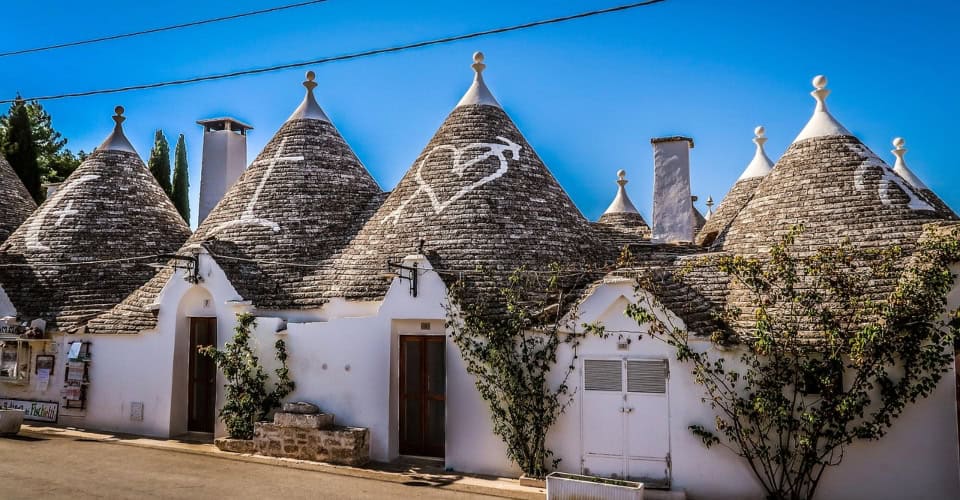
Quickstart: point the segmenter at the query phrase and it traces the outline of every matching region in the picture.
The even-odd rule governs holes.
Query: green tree
[[[37,145],[34,139],[32,126],[26,102],[18,97],[10,107],[9,113],[2,119],[3,136],[1,145],[3,154],[36,202],[40,203],[43,199],[41,187],[41,173],[38,163],[38,156]]]
[[[184,135],[180,133],[175,149],[175,165],[173,174],[172,197],[173,202],[181,216],[189,223],[190,212],[189,203],[189,171],[187,161],[187,154],[185,144]]]
[[[927,232],[913,255],[906,257],[900,249],[866,250],[844,243],[809,254],[801,253],[792,246],[803,228],[797,227],[763,258],[723,255],[707,258],[693,265],[715,266],[750,298],[749,312],[732,309],[722,314],[722,322],[739,328],[715,335],[712,340],[727,346],[724,350],[706,349],[703,342],[691,342],[687,332],[656,311],[663,307],[649,296],[640,296],[637,304],[629,307],[626,313],[648,328],[648,335],[675,348],[676,359],[691,366],[693,378],[704,390],[704,402],[717,411],[714,426],[692,425],[688,428],[707,446],[724,445],[745,460],[771,499],[812,499],[824,472],[840,463],[847,447],[858,440],[880,440],[909,405],[931,394],[953,361],[953,344],[959,329],[960,310],[946,311],[946,297],[955,281],[949,265],[960,260],[960,230]],[[889,295],[877,292],[879,284],[895,285]],[[656,283],[641,283],[641,288],[656,291]]]
[[[172,197],[171,173],[169,145],[163,131],[158,129],[155,133],[155,139],[148,162],[148,168],[168,197]]]
[[[86,156],[82,150],[76,155],[70,150],[65,147],[68,140],[53,128],[52,118],[38,101],[25,101],[21,100],[29,118],[32,137],[34,142],[41,184],[51,182],[60,182],[64,180],[76,169]],[[18,105],[15,101],[7,115],[0,117],[0,144],[5,143],[11,116]]]
[[[198,351],[203,355],[211,357],[226,379],[224,405],[219,413],[231,438],[240,439],[253,439],[254,423],[261,421],[273,409],[278,407],[286,396],[295,389],[295,384],[289,377],[286,348],[283,339],[277,340],[275,344],[276,358],[280,363],[280,367],[275,370],[277,381],[274,389],[268,392],[266,384],[269,377],[261,365],[258,357],[250,346],[251,329],[256,326],[256,318],[248,313],[237,314],[237,323],[232,341],[226,343],[222,351],[213,346],[199,347]]]

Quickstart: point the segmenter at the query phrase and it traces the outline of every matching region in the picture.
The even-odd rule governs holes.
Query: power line
[[[647,0],[624,5],[505,27],[396,46],[316,59],[302,62],[283,64],[254,69],[167,81],[88,91],[24,98],[27,101],[41,101],[117,93],[182,85],[278,71],[307,66],[314,66],[334,62],[349,60],[449,43],[521,30],[606,14],[629,10],[665,2],[667,0]],[[0,99],[0,104],[13,103],[16,99]]]
[[[275,7],[214,18],[189,22],[156,28],[83,40],[25,49],[21,49],[7,52],[0,52],[0,57],[5,57],[52,50],[133,37],[214,23],[296,8],[325,2],[329,0],[311,0],[298,3],[279,6]]]

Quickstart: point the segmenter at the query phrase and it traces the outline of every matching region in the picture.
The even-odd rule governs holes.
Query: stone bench
[[[254,425],[253,449],[255,453],[267,456],[298,459],[356,466],[368,463],[370,445],[369,430],[365,428],[340,426],[334,425],[334,415],[320,412],[316,406],[305,403],[287,403],[280,411],[275,413],[273,422],[261,422]]]

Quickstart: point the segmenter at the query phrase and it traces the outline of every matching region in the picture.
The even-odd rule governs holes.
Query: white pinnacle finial
[[[899,175],[913,187],[919,191],[927,190],[929,189],[907,166],[904,159],[904,155],[908,150],[904,147],[905,141],[902,137],[897,137],[892,142],[895,148],[892,152],[896,157],[895,164],[892,170]]]
[[[765,128],[762,126],[757,126],[754,130],[755,137],[751,140],[755,143],[756,147],[755,155],[744,171],[738,179],[738,181],[767,175],[773,169],[773,163],[765,153],[764,145],[768,140],[765,136]]]
[[[114,129],[111,133],[97,149],[102,150],[123,151],[136,153],[136,151],[125,135],[121,124],[127,119],[122,115],[125,111],[124,107],[119,105],[114,108],[115,114],[111,117],[115,123]]]
[[[713,213],[713,211],[712,207],[714,206],[714,202],[711,195],[708,195],[708,197],[706,201],[707,211],[704,217],[708,221]],[[758,129],[762,129],[762,127],[758,127]]]
[[[826,105],[826,99],[832,91],[826,88],[828,81],[824,75],[818,75],[813,78],[812,83],[815,89],[811,94],[815,99],[817,104],[813,115],[806,125],[794,141],[797,142],[801,140],[815,137],[852,135],[849,131],[844,128],[829,112]]]
[[[640,214],[629,198],[625,190],[625,186],[629,182],[626,178],[626,170],[620,169],[617,173],[617,177],[618,191],[611,205],[606,209],[605,214],[612,213],[635,213]]]
[[[478,51],[473,54],[473,62],[472,67],[475,72],[474,80],[471,86],[456,106],[458,107],[466,105],[488,105],[501,107],[499,103],[492,94],[485,84],[482,74],[487,66],[484,63],[485,57],[482,52]]]
[[[314,90],[318,85],[315,81],[316,76],[314,71],[306,71],[305,78],[307,79],[301,83],[306,89],[306,94],[302,102],[287,121],[302,119],[309,119],[330,122],[328,117],[316,101],[314,94]]]

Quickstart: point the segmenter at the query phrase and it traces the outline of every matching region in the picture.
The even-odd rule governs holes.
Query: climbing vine
[[[542,478],[560,462],[546,445],[546,437],[550,428],[571,403],[573,391],[567,382],[574,369],[574,359],[566,360],[559,368],[559,382],[551,383],[551,373],[558,364],[558,348],[563,344],[571,345],[575,360],[578,335],[572,334],[575,311],[564,314],[565,306],[571,302],[570,286],[561,286],[562,277],[559,267],[553,266],[550,273],[531,273],[522,268],[512,272],[505,285],[489,289],[472,286],[462,279],[451,287],[452,304],[447,307],[447,327],[465,362],[468,373],[474,375],[476,388],[490,409],[494,431],[507,446],[507,456],[529,477]],[[485,273],[485,281],[495,280]]]
[[[946,311],[947,297],[956,280],[949,267],[960,260],[960,229],[926,233],[911,256],[896,247],[879,250],[857,249],[847,242],[812,253],[800,253],[794,245],[804,228],[796,227],[762,258],[722,255],[701,260],[694,265],[712,266],[731,279],[731,288],[745,295],[747,312],[732,308],[718,316],[719,323],[737,327],[713,335],[713,342],[728,346],[718,350],[691,339],[690,333],[672,322],[667,315],[652,313],[662,308],[653,295],[639,294],[639,302],[626,312],[648,330],[648,335],[675,348],[676,360],[690,365],[694,379],[704,390],[703,401],[717,412],[714,426],[694,424],[689,429],[707,446],[724,445],[745,460],[771,499],[812,499],[824,472],[840,463],[847,448],[857,440],[880,440],[908,406],[932,394],[953,360],[953,346],[960,327],[960,310]],[[641,283],[640,287],[655,292],[656,283]],[[876,290],[894,290],[886,296]],[[677,274],[680,281],[688,269]]]
[[[219,413],[231,438],[240,439],[253,439],[254,423],[263,420],[269,412],[279,406],[283,398],[293,391],[295,384],[290,378],[286,361],[287,357],[285,342],[281,339],[275,342],[276,358],[280,363],[280,367],[275,370],[277,381],[273,389],[268,392],[267,385],[268,375],[264,370],[256,354],[249,344],[251,330],[256,324],[256,318],[248,313],[237,314],[237,323],[232,341],[226,343],[222,351],[213,346],[202,347],[198,349],[201,354],[212,358],[227,380],[225,386],[225,403]]]

